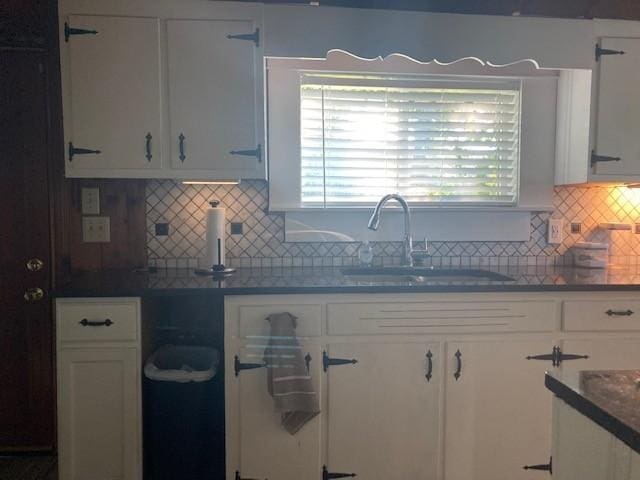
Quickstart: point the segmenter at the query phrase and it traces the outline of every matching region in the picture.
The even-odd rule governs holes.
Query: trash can
[[[145,478],[155,480],[200,480],[213,477],[216,467],[212,453],[219,446],[215,444],[216,435],[213,417],[216,413],[213,384],[219,362],[218,350],[205,347],[167,345],[160,348],[149,357],[144,367],[145,385],[145,423],[144,434]]]

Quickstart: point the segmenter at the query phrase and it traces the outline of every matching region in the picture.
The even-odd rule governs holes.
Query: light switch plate
[[[563,219],[557,219],[549,218],[548,223],[547,240],[548,244],[561,244],[563,240]]]
[[[92,188],[83,187],[81,190],[81,210],[83,215],[98,215],[100,212],[100,192],[99,188]]]
[[[82,218],[82,232],[83,242],[90,243],[105,243],[110,242],[110,217],[104,216],[91,216]]]

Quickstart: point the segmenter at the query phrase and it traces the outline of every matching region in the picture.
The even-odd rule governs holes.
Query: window
[[[419,76],[336,74],[316,72],[300,74],[300,201],[304,207],[336,207],[370,205],[387,193],[399,193],[414,205],[424,204],[483,205],[516,205],[518,198],[520,138],[520,81],[499,79],[461,79],[433,76]]]

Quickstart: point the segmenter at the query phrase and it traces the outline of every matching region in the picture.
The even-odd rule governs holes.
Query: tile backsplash
[[[226,264],[236,267],[321,266],[342,266],[357,263],[358,243],[284,243],[284,219],[281,214],[267,214],[268,198],[267,182],[261,181],[244,181],[239,185],[186,185],[170,180],[150,180],[146,187],[147,250],[149,265],[164,268],[196,267],[199,259],[204,257],[205,233],[204,213],[211,199],[218,199],[227,210]],[[640,235],[629,231],[604,231],[598,228],[600,222],[629,222],[635,229],[635,222],[640,222],[640,189],[629,189],[624,187],[555,187],[553,212],[540,212],[531,214],[531,239],[526,242],[430,242],[431,264],[446,266],[469,265],[485,265],[562,264],[570,262],[566,254],[569,247],[579,241],[603,241],[609,243],[612,264],[635,264],[640,251]],[[400,264],[402,242],[374,242],[373,248],[376,264]],[[547,220],[551,217],[564,219],[564,242],[559,245],[547,245]],[[169,236],[156,236],[155,223],[169,223]],[[230,222],[243,222],[243,234],[230,235]],[[571,223],[581,223],[581,233],[571,233]]]

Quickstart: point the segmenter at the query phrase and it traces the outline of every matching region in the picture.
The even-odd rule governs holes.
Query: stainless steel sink
[[[487,281],[514,281],[513,278],[495,272],[479,269],[443,269],[431,267],[420,267],[398,266],[396,267],[346,267],[341,270],[342,274],[355,280],[367,282],[414,282],[414,283],[439,281],[454,282],[458,281],[462,282],[482,280]]]

